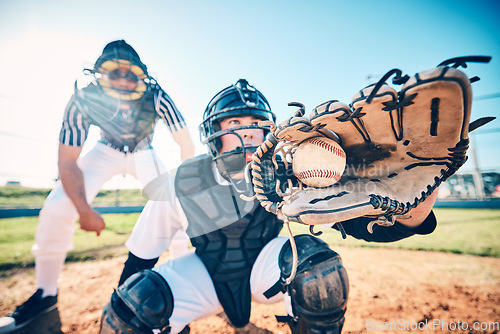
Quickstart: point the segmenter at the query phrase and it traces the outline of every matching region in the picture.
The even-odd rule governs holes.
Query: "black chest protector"
[[[187,217],[188,223],[188,228],[187,232],[198,255],[206,267],[213,281],[218,298],[232,324],[236,327],[242,327],[249,323],[251,301],[250,280],[250,274],[254,263],[259,253],[267,243],[278,235],[284,224],[274,215],[266,211],[256,200],[249,202],[242,200],[232,186],[219,185],[214,178],[212,166],[212,157],[208,155],[203,155],[187,161],[178,168],[175,181],[176,194]]]
[[[153,132],[157,116],[154,103],[154,95],[155,89],[149,89],[140,99],[133,101],[121,101],[106,94],[100,88],[92,84],[75,94],[77,103],[81,106],[83,115],[93,124],[97,126],[101,129],[102,140],[114,148],[124,151],[127,146],[129,151],[133,151],[141,141],[152,134]]]

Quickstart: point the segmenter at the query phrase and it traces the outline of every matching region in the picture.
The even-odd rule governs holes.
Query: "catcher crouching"
[[[345,318],[349,288],[347,273],[338,254],[323,241],[312,235],[299,235],[289,239],[278,235],[284,222],[295,221],[307,224],[328,223],[354,237],[377,242],[390,242],[418,234],[427,234],[435,231],[436,221],[432,209],[436,196],[435,187],[423,196],[420,192],[415,198],[419,200],[393,206],[393,199],[386,194],[379,205],[367,194],[354,195],[343,188],[338,192],[331,191],[349,183],[342,181],[325,188],[305,187],[293,176],[290,155],[293,149],[287,151],[280,142],[299,143],[309,138],[324,134],[342,143],[349,160],[349,141],[341,131],[326,130],[325,118],[318,118],[317,124],[299,114],[278,127],[274,126],[275,117],[264,95],[242,79],[215,95],[206,108],[200,130],[211,153],[187,161],[179,167],[175,180],[175,200],[180,202],[179,217],[166,219],[164,235],[147,236],[132,234],[128,244],[133,251],[133,244],[145,236],[166,248],[175,232],[183,227],[180,222],[185,216],[194,252],[156,267],[133,274],[113,294],[103,313],[100,333],[153,333],[154,329],[166,333],[188,333],[190,322],[224,311],[234,327],[245,328],[249,323],[251,301],[262,303],[284,302],[287,314],[276,319],[288,324],[294,334],[341,333]],[[333,115],[351,123],[363,123],[362,113],[346,108],[339,112],[325,106],[315,110],[318,115]],[[364,207],[368,201],[374,209],[344,210],[344,204],[332,206],[331,199],[362,198],[350,206]],[[353,145],[369,148],[367,133],[357,134]],[[458,156],[442,168],[448,175],[462,157]],[[384,184],[384,175],[375,175],[371,182]],[[252,176],[244,179],[248,175],[245,165],[252,159]],[[314,196],[313,191],[330,194],[322,197]],[[391,218],[403,214],[408,216],[400,221]],[[427,165],[428,160],[422,159],[416,168]],[[392,223],[380,225],[380,216]],[[415,156],[428,158],[416,149]],[[140,249],[136,249],[133,255],[141,257]],[[376,93],[365,98],[374,101]],[[336,216],[331,213],[349,211]],[[359,182],[350,175],[349,181]],[[387,180],[396,177],[387,174]],[[319,211],[313,203],[322,206]]]

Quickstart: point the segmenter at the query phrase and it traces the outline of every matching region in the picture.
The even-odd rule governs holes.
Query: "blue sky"
[[[0,84],[0,186],[8,180],[21,180],[25,185],[50,186],[57,175],[57,139],[64,108],[72,92],[74,81],[84,66],[93,63],[107,42],[123,38],[134,47],[165,90],[169,93],[185,116],[195,143],[199,141],[197,127],[206,104],[215,93],[240,78],[246,78],[266,95],[280,122],[291,115],[295,110],[286,105],[291,101],[303,102],[308,110],[325,101],[336,98],[348,104],[356,92],[393,68],[398,68],[410,75],[433,67],[448,58],[470,55],[489,55],[494,57],[489,64],[470,64],[466,71],[469,76],[479,76],[482,80],[473,84],[473,92],[477,100],[473,102],[472,120],[483,116],[500,116],[500,22],[500,2],[496,1],[270,1],[142,1],[31,1],[0,0],[0,65],[3,69]],[[500,170],[499,119],[476,131],[473,140],[480,167],[485,170]],[[173,169],[178,162],[178,152],[164,127],[159,126],[154,144],[160,152],[163,161]],[[460,171],[470,171],[473,166],[469,161]],[[98,135],[93,132],[88,143],[94,143]],[[197,143],[197,154],[206,151]]]

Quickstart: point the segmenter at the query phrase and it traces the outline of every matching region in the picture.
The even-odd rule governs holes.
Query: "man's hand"
[[[96,232],[97,236],[100,236],[101,231],[105,229],[105,223],[102,217],[98,212],[93,209],[89,207],[89,209],[84,211],[79,212],[80,217],[79,220],[80,228],[85,231],[92,232]]]

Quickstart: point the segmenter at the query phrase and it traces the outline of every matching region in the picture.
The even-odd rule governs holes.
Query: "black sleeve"
[[[118,285],[119,286],[125,282],[125,280],[134,274],[142,270],[149,269],[153,268],[157,262],[159,258],[147,259],[142,259],[134,255],[134,254],[130,252],[124,266]]]
[[[415,235],[415,234],[424,235],[432,233],[435,229],[437,225],[437,220],[432,210],[424,221],[418,227],[408,227],[396,221],[393,226],[382,226],[375,224],[373,227],[373,234],[369,233],[367,227],[370,222],[374,220],[373,218],[363,217],[348,220],[341,223],[347,235],[348,234],[355,238],[371,242],[393,242]],[[338,224],[335,224],[332,228],[339,229]]]

